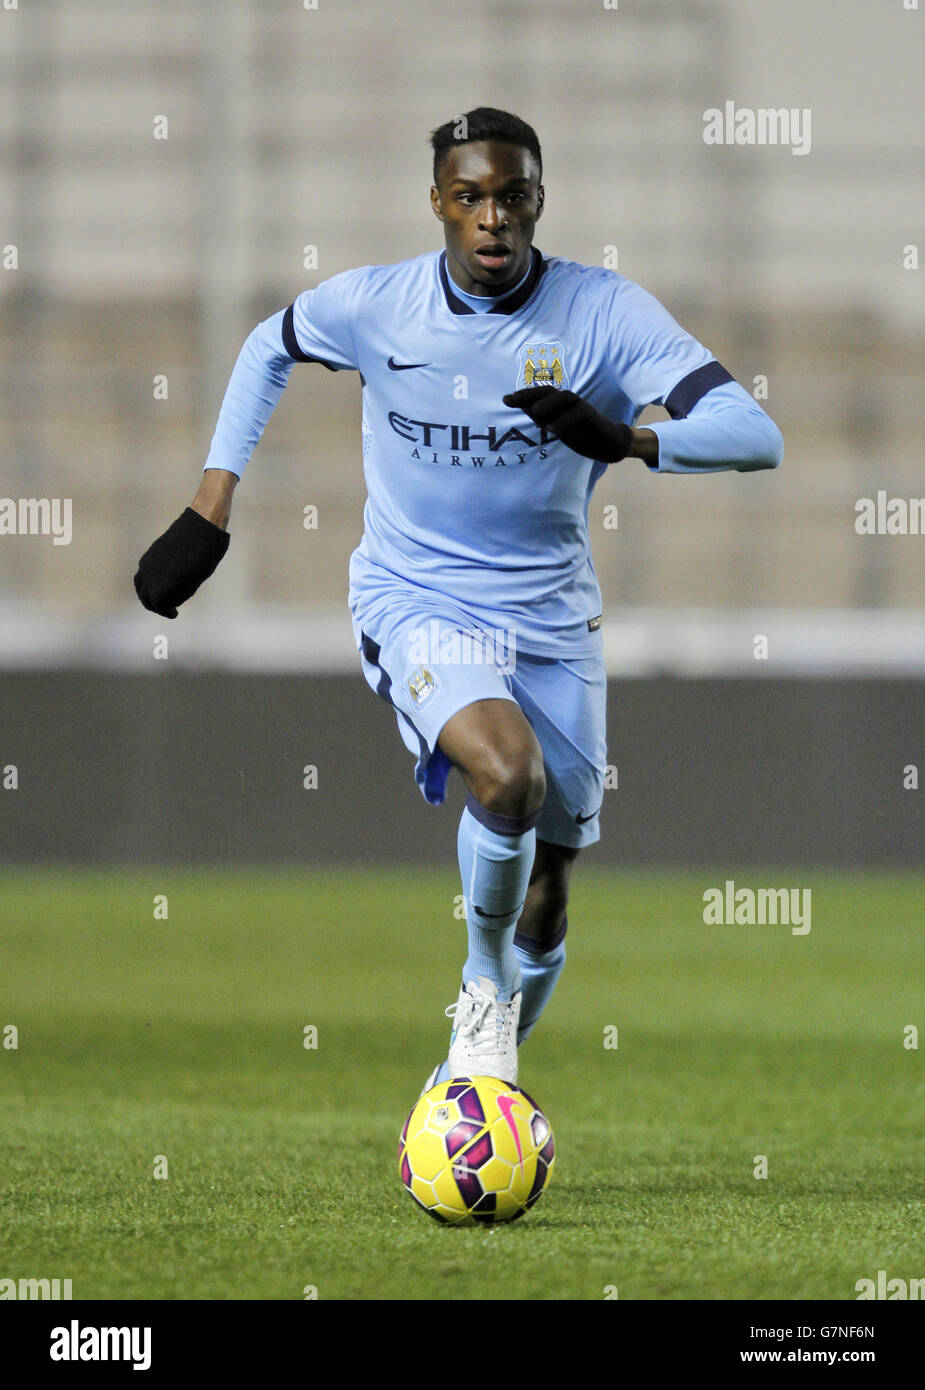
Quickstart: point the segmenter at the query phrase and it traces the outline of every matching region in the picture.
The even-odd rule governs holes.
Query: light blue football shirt
[[[362,540],[350,560],[350,611],[382,611],[402,593],[435,613],[445,599],[480,627],[515,631],[517,650],[539,656],[578,657],[600,651],[601,594],[591,555],[587,512],[594,485],[609,465],[581,457],[501,400],[504,393],[549,382],[589,399],[606,417],[633,425],[647,404],[663,404],[673,419],[651,427],[659,437],[659,472],[701,472],[774,466],[781,460],[781,434],[759,406],[651,294],[618,273],[540,254],[536,247],[522,283],[479,312],[448,276],[445,252],[344,272],[299,295],[292,305],[258,326],[245,343],[233,372],[205,466],[242,473],[296,361],[319,361],[333,370],[357,370],[363,383],[362,444],[367,493]]]

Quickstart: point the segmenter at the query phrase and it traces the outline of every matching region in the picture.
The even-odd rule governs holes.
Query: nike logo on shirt
[[[420,363],[400,364],[395,362],[394,358],[390,356],[387,364],[390,371],[400,371],[426,367],[430,365],[429,363]]]

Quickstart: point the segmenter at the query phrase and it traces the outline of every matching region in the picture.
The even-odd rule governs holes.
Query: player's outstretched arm
[[[287,383],[294,360],[286,351],[281,332],[286,311],[281,311],[252,330],[242,348],[231,375],[200,484],[192,504],[142,556],[134,580],[139,599],[147,609],[169,619],[177,618],[178,606],[190,598],[214,571],[229,547],[228,525],[233,491]]]
[[[207,469],[193,502],[149,548],[141,558],[134,580],[136,592],[144,607],[168,619],[177,618],[179,606],[194,594],[205,580],[210,577],[227,551],[230,540],[227,528],[237,475],[223,469]]]
[[[704,473],[733,470],[744,472],[778,467],[783,457],[783,440],[777,427],[738,383],[729,378],[703,394],[690,408],[676,413],[673,419],[650,428],[635,428],[605,418],[590,402],[572,392],[551,386],[528,388],[503,396],[504,404],[521,410],[578,454],[603,462],[616,462],[628,457],[641,458],[649,468],[664,472]]]

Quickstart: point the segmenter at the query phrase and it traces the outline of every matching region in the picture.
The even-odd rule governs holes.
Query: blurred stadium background
[[[654,479],[638,465],[613,470],[597,489],[591,519],[611,678],[610,756],[619,776],[603,817],[602,862],[921,863],[921,795],[903,788],[903,767],[921,762],[925,632],[924,537],[856,535],[855,502],[880,490],[907,499],[922,492],[921,404],[925,355],[922,273],[904,268],[904,248],[921,240],[924,217],[921,16],[895,4],[738,0],[670,4],[476,0],[463,7],[409,0],[211,2],[38,0],[2,14],[0,36],[0,241],[19,261],[1,273],[3,496],[73,498],[73,543],[32,536],[0,537],[0,766],[17,766],[19,789],[0,796],[4,860],[400,859],[451,862],[456,818],[424,807],[391,717],[362,683],[346,610],[347,560],[363,529],[357,378],[298,366],[236,497],[229,560],[174,625],[142,612],[130,584],[138,556],[192,497],[234,357],[251,327],[321,279],[350,266],[405,258],[442,243],[428,204],[430,128],[479,102],[509,107],[536,125],[544,148],[547,208],[536,239],[542,250],[597,264],[615,246],[619,271],[644,284],[747,385],[767,377],[767,408],[784,433],[787,455],[779,473]],[[725,103],[812,109],[812,151],[704,145],[703,111]],[[302,789],[311,763],[327,796]],[[154,659],[153,639],[166,631],[170,658]],[[768,660],[753,658],[755,635],[768,636]],[[606,505],[618,504],[618,529],[604,528]],[[302,527],[308,504],[319,508],[317,530]]]

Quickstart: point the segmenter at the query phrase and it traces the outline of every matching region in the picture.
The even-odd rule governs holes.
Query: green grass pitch
[[[904,1045],[904,1028],[924,1025],[921,936],[925,883],[920,876],[766,872],[628,873],[579,868],[574,879],[566,971],[541,1025],[521,1051],[521,1082],[547,1111],[557,1135],[557,1167],[546,1196],[523,1220],[502,1228],[443,1229],[415,1208],[396,1177],[397,1136],[406,1113],[449,1038],[443,1007],[455,999],[466,934],[453,915],[454,873],[383,870],[167,870],[6,872],[0,903],[0,1042],[18,1030],[18,1048],[0,1045],[0,1277],[71,1278],[74,1299],[301,1299],[312,1285],[320,1299],[602,1299],[614,1287],[620,1299],[848,1299],[862,1277],[922,1277],[925,1077],[920,1050]],[[812,932],[794,937],[786,926],[705,926],[702,891],[733,875],[740,884],[812,888]],[[154,919],[156,894],[168,896],[168,920]],[[754,1177],[756,1155],[767,1156],[768,1178]],[[303,1047],[305,1026],[317,1027],[317,1048]],[[607,1027],[617,1026],[618,1048],[604,1048]],[[166,1156],[169,1177],[154,1178],[156,1158]]]

